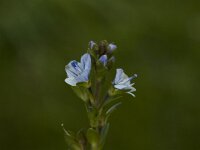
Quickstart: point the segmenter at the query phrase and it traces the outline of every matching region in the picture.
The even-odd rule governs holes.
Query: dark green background
[[[136,86],[137,90],[135,99],[128,95],[124,97],[122,106],[113,115],[110,121],[111,125],[105,150],[200,150],[200,100],[199,96],[200,56],[200,2],[196,0],[93,0],[0,0],[0,7],[0,150],[63,150],[67,149],[60,124],[64,123],[66,128],[75,131],[82,127],[88,127],[87,119],[83,103],[76,96],[68,85],[64,83],[65,76],[64,67],[71,59],[79,59],[82,54],[86,52],[88,41],[93,40],[97,41],[105,39],[118,45],[116,53],[116,66],[121,67],[130,75],[136,72],[139,76],[136,80]]]

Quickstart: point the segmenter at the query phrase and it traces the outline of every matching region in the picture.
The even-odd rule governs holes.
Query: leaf
[[[108,123],[102,128],[101,135],[101,139],[100,144],[101,142],[101,148],[103,148],[103,147],[105,143],[105,142],[108,132],[110,124]]]
[[[106,107],[117,100],[123,96],[118,96],[120,95],[116,96],[113,96],[106,101],[103,106],[104,107]]]
[[[107,120],[113,111],[116,110],[117,107],[123,103],[119,102],[115,104],[109,108],[106,112],[106,120]]]
[[[85,102],[86,102],[90,99],[89,98],[87,91],[86,92],[87,89],[83,87],[73,86],[72,88],[73,90],[79,98],[80,98]]]
[[[76,150],[81,150],[81,146],[76,139],[75,134],[73,132],[69,131],[68,131],[65,129],[63,124],[60,126],[62,126],[65,134],[65,139],[68,145],[69,149]]]
[[[86,147],[87,143],[86,135],[85,132],[87,132],[83,129],[79,130],[76,136],[76,137],[78,141],[82,146]]]

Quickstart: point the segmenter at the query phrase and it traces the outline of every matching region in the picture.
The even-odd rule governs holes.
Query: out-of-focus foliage
[[[66,77],[64,67],[71,59],[78,59],[80,55],[86,52],[88,41],[93,40],[99,41],[105,39],[118,45],[116,53],[117,64],[124,68],[128,74],[135,73],[139,75],[136,81],[136,99],[132,100],[131,96],[124,97],[124,103],[113,115],[105,149],[120,150],[200,150],[200,121],[199,80],[200,72],[199,68],[200,50],[200,2],[196,0],[177,0],[171,1],[159,0],[87,0],[0,0],[0,105],[0,150],[62,150],[67,149],[60,123],[64,123],[66,128],[75,131],[82,127],[88,127],[87,118],[82,101],[77,98],[68,85],[63,81]]]

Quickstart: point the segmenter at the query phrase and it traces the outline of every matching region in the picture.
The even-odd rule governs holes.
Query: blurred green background
[[[0,150],[63,150],[67,149],[62,129],[60,125],[64,122],[65,128],[75,131],[88,126],[84,105],[76,96],[68,85],[63,82],[66,76],[64,69],[65,65],[72,59],[78,60],[82,54],[86,52],[88,43],[91,39],[97,41],[106,39],[117,44],[118,48],[116,52],[116,66],[121,67],[130,75],[136,72],[139,76],[136,80],[136,86],[137,90],[135,99],[128,95],[124,99],[123,105],[111,117],[111,127],[106,144],[105,150],[200,150],[200,95],[199,90],[200,62],[200,1],[194,0],[171,0],[167,1],[163,0],[48,0],[0,0],[0,7],[0,130]]]

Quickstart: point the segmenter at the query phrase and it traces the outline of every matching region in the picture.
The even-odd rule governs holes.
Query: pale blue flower
[[[65,70],[67,74],[67,79],[66,77],[65,82],[72,86],[76,86],[77,83],[84,82],[88,82],[89,78],[89,76],[91,68],[91,59],[90,54],[87,53],[85,54],[81,57],[81,62],[77,62],[76,60],[71,61],[67,66],[66,64]]]
[[[116,45],[111,43],[111,44],[108,45],[109,52],[111,52],[112,53],[115,49],[116,51],[117,46]]]
[[[131,77],[129,77],[124,73],[123,69],[117,69],[116,71],[116,75],[114,80],[113,83],[114,87],[119,90],[123,90],[128,92],[125,93],[127,93],[135,97],[135,96],[132,92],[136,91],[137,90],[133,87],[134,83],[131,83],[131,80],[136,77],[138,76],[135,74]]]
[[[105,67],[108,61],[108,59],[107,55],[102,55],[99,59],[100,63],[101,62]]]

